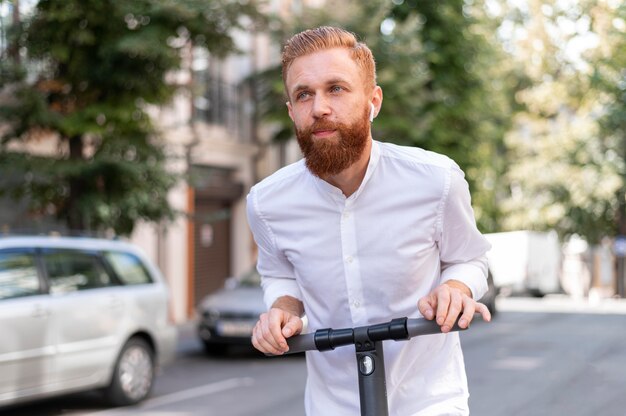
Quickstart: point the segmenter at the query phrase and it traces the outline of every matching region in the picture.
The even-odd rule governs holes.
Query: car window
[[[18,252],[4,252],[0,251],[0,299],[14,298],[40,294],[40,283],[38,275],[34,256],[32,253]]]
[[[56,251],[44,252],[43,257],[44,263],[47,271],[51,293],[64,293],[110,286],[114,284],[99,259],[95,254],[88,253],[77,251],[66,250],[62,251]]]
[[[123,284],[128,285],[133,285],[151,283],[152,281],[151,277],[140,259],[130,253],[118,252],[106,252],[104,255],[111,265],[116,274]]]

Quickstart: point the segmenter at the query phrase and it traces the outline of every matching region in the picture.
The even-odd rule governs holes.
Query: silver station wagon
[[[116,240],[64,237],[0,237],[0,407],[30,400],[84,390],[101,389],[110,403],[116,406],[138,403],[149,395],[157,369],[174,357],[177,336],[175,327],[168,319],[168,290],[161,273],[132,245]]]

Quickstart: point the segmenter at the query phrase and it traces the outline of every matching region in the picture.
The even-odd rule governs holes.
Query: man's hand
[[[261,314],[259,320],[253,329],[252,342],[253,346],[260,351],[267,354],[279,355],[283,354],[289,350],[286,339],[301,332],[303,327],[303,323],[300,317],[303,311],[301,302],[296,299],[287,297],[283,297],[276,301],[272,307],[268,312]]]
[[[463,329],[469,327],[475,313],[480,313],[485,321],[489,322],[491,319],[491,315],[486,305],[475,301],[471,296],[471,291],[466,285],[458,281],[450,280],[437,287],[428,295],[420,299],[418,303],[418,307],[422,315],[429,320],[436,318],[436,322],[440,325],[443,333],[449,332],[460,315],[461,316],[458,323],[459,327]]]

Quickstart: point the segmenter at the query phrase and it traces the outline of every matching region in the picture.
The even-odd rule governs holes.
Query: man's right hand
[[[252,331],[252,345],[258,350],[266,354],[280,355],[289,351],[289,346],[287,346],[287,338],[299,334],[302,330],[302,320],[300,317],[304,311],[301,301],[289,296],[283,296],[274,303],[268,312],[261,314],[257,323]]]
[[[262,314],[259,319],[253,330],[252,341],[253,346],[260,351],[266,354],[281,355],[289,350],[286,339],[301,332],[303,327],[302,319],[297,315],[278,307],[273,307],[267,312]]]

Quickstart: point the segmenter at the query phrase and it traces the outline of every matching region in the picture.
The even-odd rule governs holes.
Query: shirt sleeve
[[[275,237],[271,230],[267,221],[263,216],[259,207],[258,194],[254,187],[247,196],[247,212],[248,222],[258,249],[257,269],[261,277],[261,283],[264,293],[264,301],[268,309],[280,296],[290,296],[302,301],[302,295],[299,287],[295,279],[293,267],[282,251],[277,248]]]
[[[461,169],[455,164],[451,169],[447,186],[444,195],[439,224],[439,243],[441,266],[441,283],[451,280],[457,280],[467,285],[471,291],[473,298],[479,300],[487,291],[487,277],[488,267],[486,253],[491,247],[487,240],[477,229],[473,210],[471,206],[471,199],[468,184]]]

